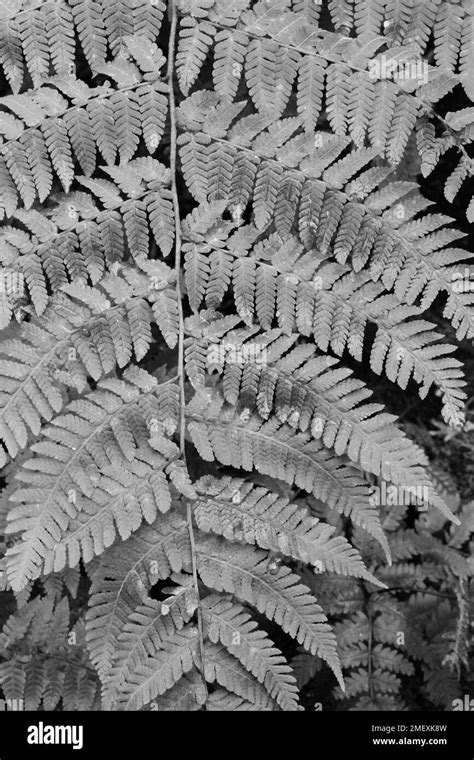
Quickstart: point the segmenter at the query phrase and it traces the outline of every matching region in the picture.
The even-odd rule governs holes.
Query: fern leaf
[[[441,4],[438,9],[437,17],[434,27],[435,45],[434,54],[437,65],[441,67],[445,70],[454,72],[457,62],[461,39],[463,16],[461,8],[445,4]]]
[[[288,425],[283,425],[275,418],[265,423],[243,410],[243,421],[240,417],[241,412],[238,410],[227,418],[216,419],[213,412],[205,412],[203,420],[190,422],[188,428],[194,444],[203,459],[209,461],[217,460],[224,464],[231,464],[250,471],[255,468],[262,473],[301,487],[326,502],[331,507],[345,513],[371,533],[385,547],[386,540],[381,530],[377,513],[369,506],[367,485],[355,470],[345,465],[333,455],[326,452],[322,446],[302,433],[296,434]]]
[[[144,663],[137,668],[130,680],[126,682],[120,694],[120,707],[125,710],[138,710],[157,696],[162,694],[176,684],[183,674],[188,673],[195,665],[198,641],[197,630],[194,626],[189,625],[179,632],[175,632],[162,642],[162,648],[154,650]]]
[[[20,92],[24,77],[24,62],[19,29],[14,20],[9,19],[1,21],[0,28],[0,61],[5,75],[14,93]]]
[[[56,3],[47,6],[46,13],[45,24],[49,49],[49,53],[55,74],[59,76],[70,75],[75,69],[75,53],[74,34],[73,15],[71,10],[66,3]]]
[[[267,559],[265,553],[236,545],[231,548],[227,545],[225,554],[223,554],[223,544],[216,539],[203,539],[198,543],[197,552],[199,573],[206,585],[219,591],[229,592],[244,600],[270,619],[276,622],[309,651],[319,656],[328,663],[343,688],[334,636],[321,609],[309,593],[307,587],[299,583],[299,577],[291,573],[290,569],[282,566],[273,577],[267,568]]]
[[[349,109],[350,99],[350,69],[339,62],[327,66],[327,77],[328,99],[327,106],[329,122],[335,134],[342,135],[346,133],[347,125],[347,114]]]
[[[56,565],[65,559],[67,549],[71,558],[79,543],[74,531],[68,538],[66,545],[61,545],[61,541],[71,520],[82,510],[82,497],[96,498],[95,489],[102,486],[100,465],[104,468],[108,458],[113,462],[132,462],[137,455],[141,444],[149,435],[146,425],[161,418],[163,408],[167,410],[177,402],[166,393],[173,388],[165,386],[165,395],[161,401],[152,394],[159,389],[155,381],[144,373],[130,371],[126,376],[128,382],[108,380],[85,402],[71,402],[65,415],[57,417],[51,427],[44,430],[45,439],[33,445],[30,450],[38,456],[24,462],[25,470],[18,476],[26,486],[15,491],[10,497],[13,502],[20,502],[20,506],[12,509],[9,515],[9,532],[22,532],[22,542],[16,545],[9,561],[9,575],[13,588],[21,587],[30,577],[36,577],[41,571],[43,559],[54,552]],[[160,511],[166,511],[170,505],[170,496],[163,476],[160,490],[156,473],[154,487],[161,495]],[[144,515],[150,523],[156,516],[156,506],[153,510],[146,500],[150,493],[145,490],[136,501],[143,503]],[[141,521],[140,509],[138,514],[130,514],[128,531],[137,528]],[[140,431],[134,418],[138,410],[146,415]],[[122,534],[127,533],[127,519],[120,521],[119,512],[116,517]],[[155,468],[163,467],[167,460],[157,456],[154,463]],[[87,546],[87,533],[82,539],[83,547]],[[91,530],[91,516],[88,509],[88,526]],[[115,437],[115,455],[111,453]],[[96,529],[99,542],[100,524]],[[110,516],[105,527],[110,527]],[[110,506],[114,515],[113,502]]]
[[[23,52],[28,70],[35,86],[39,86],[44,78],[48,77],[49,67],[49,52],[47,44],[47,38],[45,18],[40,8],[27,13],[21,14],[19,18],[19,28]]]
[[[96,151],[91,119],[87,110],[80,108],[73,112],[65,113],[64,120],[67,128],[71,146],[80,164],[83,173],[87,178],[93,174],[96,164]]]
[[[177,604],[170,608],[166,615],[162,614],[163,603],[145,599],[129,616],[126,624],[117,641],[117,647],[114,657],[112,669],[104,683],[103,692],[104,705],[112,706],[116,702],[123,700],[123,692],[128,684],[134,681],[149,663],[150,652],[160,651],[160,658],[165,655],[168,642],[174,639],[177,632],[181,632],[191,616],[183,609],[177,609]],[[158,690],[159,695],[169,688],[168,683],[165,688]]]
[[[208,699],[206,709],[209,711],[213,711],[217,712],[221,711],[225,712],[234,711],[267,711],[272,710],[270,706],[264,707],[260,705],[258,708],[249,701],[239,697],[225,689],[219,688],[212,692]],[[275,705],[273,709],[277,709]]]
[[[40,420],[50,420],[65,404],[63,389],[68,386],[83,390],[87,387],[87,375],[98,380],[113,369],[115,362],[122,366],[128,362],[131,356],[133,342],[139,339],[133,336],[133,310],[129,316],[126,310],[126,300],[113,308],[101,292],[85,288],[81,291],[76,286],[75,295],[83,298],[82,304],[67,297],[65,293],[59,295],[38,322],[26,323],[18,337],[5,340],[2,344],[2,362],[0,366],[5,382],[2,407],[0,415],[2,441],[9,455],[14,458],[26,445],[30,432],[37,435],[40,428]],[[89,330],[89,341],[84,340],[84,332]]]
[[[352,27],[353,19],[353,9],[352,4],[347,0],[328,0],[328,6],[331,16],[332,21],[337,31],[348,34]]]
[[[378,35],[381,29],[382,20],[384,11],[385,0],[362,0],[362,2],[358,3],[355,12],[355,25],[357,32],[361,36],[365,34]]]
[[[206,598],[204,605],[204,615],[209,639],[216,644],[222,643],[266,689],[282,710],[292,711],[296,709],[297,692],[294,677],[285,660],[264,632],[256,630],[256,625],[242,607],[227,600],[212,595]]]
[[[222,709],[222,704],[226,710],[228,705],[243,705],[247,702],[247,709],[262,711],[279,709],[275,702],[269,695],[268,691],[256,680],[236,658],[232,656],[224,645],[207,642],[206,647],[206,669],[205,674],[207,682],[212,684],[216,683],[223,687],[222,691],[217,691],[218,695],[214,700],[211,696],[211,709]],[[221,693],[225,690],[225,694]]]
[[[101,12],[101,6],[97,0],[71,0],[71,2],[75,23],[83,50],[89,64],[93,70],[99,69],[105,62],[107,44],[103,18]]]
[[[112,668],[119,637],[129,616],[139,604],[143,603],[143,597],[146,586],[169,577],[172,572],[179,572],[190,560],[186,522],[173,513],[162,517],[152,526],[143,527],[122,546],[117,545],[107,552],[94,572],[90,604],[86,619],[86,637],[91,659],[103,681]]]
[[[263,488],[256,488],[242,480],[226,478],[219,480],[211,477],[201,479],[197,485],[197,492],[202,495],[195,505],[194,512],[198,526],[201,530],[221,535],[231,541],[243,540],[264,549],[285,554],[297,560],[315,565],[320,569],[358,577],[374,582],[374,577],[366,571],[356,553],[342,537],[331,538],[334,528],[319,523],[317,519],[308,516],[303,510]]]
[[[0,463],[4,482],[0,505],[0,588],[10,612],[0,631],[0,695],[29,710],[292,711],[311,708],[312,697],[341,701],[339,709],[404,711],[420,705],[448,710],[461,698],[469,659],[469,546],[473,524],[466,477],[456,483],[439,468],[440,456],[466,448],[471,420],[461,359],[474,332],[471,254],[458,219],[474,220],[469,182],[473,174],[473,13],[466,0],[85,0],[5,0],[0,5],[0,67],[4,89],[0,102]],[[389,383],[396,383],[409,406],[398,422]],[[431,428],[416,423],[412,402],[416,394],[427,401],[419,413]],[[442,192],[456,219],[438,207]],[[405,685],[414,672],[422,676],[414,689]],[[425,197],[429,179],[444,176]],[[338,682],[328,686],[327,664]],[[461,87],[465,102],[452,105]]]
[[[318,122],[320,116],[324,87],[325,61],[314,56],[309,56],[300,60],[298,75],[298,86],[297,95],[298,111],[302,118],[305,130],[310,133],[314,131]]]
[[[348,121],[349,133],[357,146],[363,147],[369,124],[372,117],[374,102],[374,84],[370,79],[369,81],[363,73],[356,73],[351,79],[352,88],[350,94],[350,101],[348,105]]]
[[[155,699],[151,704],[152,710],[165,711],[194,711],[199,710],[201,705],[205,702],[201,678],[196,670],[191,670],[163,695]]]
[[[213,79],[215,90],[224,98],[233,100],[236,96],[243,67],[247,42],[246,36],[241,32],[235,30],[223,29],[217,33],[215,38],[213,72]]]
[[[187,95],[191,87],[194,83],[199,73],[201,66],[205,59],[213,40],[214,32],[214,27],[207,22],[199,22],[192,18],[186,19],[186,18],[181,21],[178,52],[177,51],[176,63],[180,86],[183,93]]]
[[[472,69],[474,57],[473,44],[474,35],[472,18],[473,18],[472,10],[467,8],[463,25],[460,54],[460,69],[463,86],[468,97],[472,100],[474,97],[474,90],[469,73]]]

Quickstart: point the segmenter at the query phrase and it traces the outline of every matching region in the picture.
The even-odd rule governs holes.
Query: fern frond
[[[87,62],[93,72],[97,72],[105,64],[108,48],[113,55],[118,54],[127,35],[144,34],[152,38],[158,36],[165,7],[164,3],[158,0],[151,5],[147,0],[141,0],[131,3],[120,0],[113,8],[96,0],[70,0],[62,1],[23,8],[14,21],[14,12],[11,8],[12,17],[2,22],[3,32],[9,42],[2,62],[2,66],[14,92],[18,92],[25,75],[29,73],[35,86],[40,86],[50,73],[60,76],[71,74],[75,66],[74,47],[74,38],[77,33]]]
[[[334,527],[321,523],[287,500],[242,480],[231,478],[218,479],[208,476],[197,482],[196,489],[199,497],[194,507],[194,512],[197,524],[201,530],[221,535],[231,541],[243,541],[261,548],[289,556],[296,560],[314,565],[320,572],[327,571],[363,578],[370,582],[376,582],[375,578],[366,570],[357,554],[342,536],[333,537]]]
[[[367,483],[354,468],[349,467],[307,434],[297,433],[288,425],[281,424],[276,417],[264,423],[247,409],[225,410],[220,414],[211,408],[195,411],[191,407],[190,412],[195,418],[189,422],[188,429],[193,442],[202,458],[207,461],[218,461],[227,466],[239,467],[248,471],[255,469],[264,474],[280,479],[304,489],[327,503],[329,507],[348,515],[376,538],[385,547],[386,539],[381,529],[377,512],[369,503],[369,491]]]
[[[206,22],[198,22],[193,18],[188,19],[183,19],[180,30],[179,45],[176,59],[176,63],[178,75],[182,92],[187,95],[191,87],[194,83],[198,75],[213,40],[214,27]]]
[[[278,710],[278,706],[270,696],[268,692],[245,668],[236,657],[232,656],[224,645],[207,642],[206,647],[206,681],[211,684],[216,683],[224,689],[216,691],[217,695],[214,699],[210,696],[211,710],[227,709],[235,704],[249,710],[263,711],[271,711]]]
[[[244,332],[241,336],[236,331],[227,334],[225,343],[208,347],[208,367],[215,352],[223,361],[222,383],[224,398],[231,404],[241,403],[244,407],[255,408],[263,419],[268,419],[273,412],[280,421],[304,432],[310,431],[313,437],[320,440],[339,455],[346,453],[353,462],[359,461],[364,470],[402,485],[423,485],[436,501],[434,489],[423,469],[424,459],[419,452],[392,424],[394,420],[378,405],[363,403],[371,395],[361,382],[351,376],[350,370],[336,365],[337,361],[329,357],[317,356],[313,346],[309,344],[288,350],[295,341],[295,337],[284,338],[276,331],[274,344],[267,337],[265,341],[265,362],[249,361],[235,362],[230,349],[234,348],[251,357],[255,339],[250,342]]]
[[[435,222],[435,228],[444,227],[449,218],[433,219],[427,216],[411,221],[428,203],[421,198],[403,199],[411,188],[406,188],[398,198],[379,204],[384,194],[398,188],[396,183],[384,188],[382,194],[375,192],[365,201],[364,235],[355,235],[347,241],[348,250],[340,262],[349,261],[356,271],[370,264],[370,278],[380,281],[387,290],[394,288],[398,300],[410,305],[422,294],[422,305],[425,309],[441,291],[448,294],[444,315],[452,321],[460,338],[473,333],[470,296],[455,292],[452,286],[450,265],[467,253],[456,249],[438,250],[453,240],[449,229],[443,229],[444,239],[439,242],[428,234],[430,222]],[[245,184],[253,188],[253,209],[257,228],[263,230],[268,224],[275,208],[283,169],[289,169],[302,187],[302,199],[307,197],[309,202],[301,203],[291,223],[298,224],[299,234],[306,247],[316,246],[327,252],[334,237],[354,208],[358,210],[360,201],[351,194],[350,179],[371,156],[367,151],[355,152],[347,163],[327,169],[321,180],[316,178],[321,172],[311,172],[311,155],[316,153],[312,141],[298,138],[300,153],[293,156],[287,148],[276,148],[277,159],[267,158],[271,136],[268,132],[265,152],[248,147],[249,138],[241,139],[239,135],[242,126],[238,122],[230,130],[226,139],[249,159],[245,164],[234,158],[234,165],[249,172]],[[201,117],[201,130],[186,136],[181,153],[184,175],[196,200],[200,202],[207,200],[210,189],[206,179],[208,157],[206,148],[214,138],[220,142],[224,139],[214,137],[211,118],[204,113]],[[384,210],[397,200],[401,200],[390,214]],[[259,132],[265,127],[265,123],[257,122]],[[428,224],[427,232],[422,231],[424,222]],[[416,285],[413,281],[414,270],[417,274]],[[316,227],[319,231],[316,237],[312,231]],[[238,207],[239,218],[243,210]],[[343,169],[343,179],[338,179]],[[385,266],[390,257],[390,267]]]
[[[225,712],[234,711],[269,711],[273,708],[270,706],[265,707],[261,705],[257,707],[251,702],[241,698],[222,688],[219,688],[211,693],[207,702],[207,710],[217,712],[221,711]],[[279,708],[273,707],[274,710]]]
[[[1,103],[24,121],[20,134],[3,143],[1,150],[8,171],[25,209],[30,208],[37,197],[42,202],[49,193],[54,174],[58,176],[65,190],[69,190],[71,179],[71,165],[73,158],[77,160],[84,175],[89,178],[97,167],[99,151],[108,163],[113,162],[117,153],[123,165],[133,158],[142,137],[153,152],[159,146],[167,111],[166,87],[158,80],[151,83],[136,81],[127,87],[116,89],[108,87],[88,88],[83,84],[80,100],[86,105],[76,105],[77,95],[74,79],[52,81],[58,89],[46,84],[41,90],[46,102],[49,96],[55,107],[47,109],[42,103],[35,104],[27,93],[2,98]],[[4,209],[10,213],[20,204],[12,199]],[[148,109],[150,105],[156,110],[153,116]]]
[[[4,380],[3,402],[1,412],[1,438],[9,456],[14,457],[25,447],[32,433],[38,435],[42,419],[50,420],[65,405],[64,388],[68,386],[83,390],[87,387],[87,375],[97,380],[114,368],[116,363],[123,367],[131,358],[134,343],[139,356],[147,349],[147,343],[140,339],[133,326],[133,301],[123,302],[112,307],[103,294],[91,290],[86,297],[91,305],[82,305],[63,294],[58,295],[40,321],[25,323],[19,336],[5,340],[0,348],[3,355],[1,369]],[[2,460],[6,462],[6,455],[3,451]],[[88,341],[84,336],[88,330]]]
[[[67,597],[56,604],[50,596],[35,598],[7,619],[0,641],[0,655],[4,660],[0,665],[0,684],[7,699],[18,700],[26,710],[37,710],[41,706],[46,710],[55,710],[61,702],[63,710],[92,710],[96,702],[98,682],[95,671],[91,668],[83,636],[84,632],[81,619],[70,631],[70,612]]]
[[[473,11],[464,0],[49,0],[5,0],[0,5],[0,350],[0,467],[0,593],[6,605],[0,639],[0,707],[34,710],[294,711],[339,702],[337,710],[455,709],[469,684],[473,514],[469,464],[471,413],[461,361],[474,334],[473,268],[461,220],[474,221],[470,185],[474,172]],[[428,401],[417,412],[416,395]]]
[[[124,544],[112,547],[102,558],[94,573],[91,592],[91,599],[86,619],[86,637],[91,659],[101,678],[105,679],[113,665],[113,659],[117,649],[118,639],[129,616],[146,596],[146,587],[183,569],[190,561],[189,539],[186,528],[186,522],[173,512],[159,517],[153,526],[143,527]]]
[[[139,526],[144,517],[149,523],[155,519],[158,510],[164,513],[170,507],[171,497],[165,472],[169,472],[172,460],[179,457],[179,452],[172,442],[151,457],[145,446],[153,432],[158,432],[165,418],[168,435],[176,426],[178,401],[175,386],[168,384],[161,390],[155,379],[143,371],[129,369],[124,376],[124,380],[105,379],[90,396],[70,403],[65,414],[56,417],[51,426],[43,430],[43,439],[31,446],[30,450],[35,456],[23,462],[23,469],[16,475],[23,485],[10,493],[10,501],[18,505],[12,508],[8,517],[7,533],[21,533],[21,541],[16,543],[8,556],[8,575],[13,588],[19,589],[30,579],[40,575],[44,560],[61,570],[68,555],[69,565],[75,564],[84,550],[93,543],[97,549],[112,542],[115,536],[114,522],[124,537]],[[138,492],[129,490],[146,471],[148,476]],[[93,510],[94,502],[103,508]]]
[[[85,210],[66,200],[57,210],[57,217],[60,225],[34,211],[25,212],[17,211],[11,222],[21,223],[28,228],[28,234],[13,224],[5,232],[5,239],[9,246],[10,266],[18,272],[18,278],[26,285],[37,315],[43,314],[48,301],[48,291],[57,289],[77,278],[89,280],[93,286],[103,278],[106,270],[114,271],[119,261],[124,260],[128,251],[134,260],[148,255],[148,224],[152,231],[155,239],[165,256],[169,253],[174,240],[173,215],[168,190],[163,186],[158,186],[156,190],[145,191],[142,197],[124,200],[116,186],[111,183],[83,179],[81,183],[98,195],[105,208],[101,210],[89,204]],[[148,162],[142,167],[148,169],[152,184],[157,184],[154,177],[158,175],[158,167]],[[64,208],[70,221],[68,225],[58,218]],[[160,289],[158,278],[152,285],[156,291]],[[83,211],[85,218],[80,219]]]
[[[207,636],[215,643],[222,643],[266,689],[282,710],[291,711],[297,709],[297,690],[295,680],[291,670],[279,651],[263,631],[256,630],[257,625],[240,605],[233,604],[230,600],[209,596],[204,601],[204,618],[207,625]]]
[[[273,577],[267,567],[266,553],[236,545],[230,548],[228,544],[223,554],[224,543],[215,538],[206,538],[199,541],[197,552],[199,573],[206,585],[217,590],[231,593],[255,607],[260,612],[277,623],[309,651],[319,656],[328,663],[340,684],[342,682],[333,634],[325,616],[305,586],[300,583],[300,579],[285,567],[281,567]]]
[[[150,664],[150,652],[160,652],[160,659],[166,662],[167,647],[184,628],[190,617],[185,608],[178,609],[177,605],[171,607],[165,616],[163,612],[164,604],[145,598],[142,603],[130,615],[117,641],[117,648],[114,656],[112,668],[103,686],[103,695],[104,705],[113,706],[116,702],[120,704],[124,697],[124,687],[134,681]],[[170,688],[170,684],[165,682],[165,688],[158,687],[157,693],[161,694]],[[158,679],[167,678],[167,675],[158,675]],[[146,696],[144,704],[149,702],[150,697]]]
[[[167,711],[194,711],[199,710],[201,706],[205,701],[205,696],[200,676],[196,670],[191,670],[185,675],[163,695],[156,698],[150,705],[150,710]]]
[[[371,368],[380,375],[384,371],[390,379],[404,389],[412,376],[420,386],[420,397],[425,398],[432,384],[437,386],[442,395],[445,419],[452,425],[460,425],[463,418],[464,402],[464,381],[459,362],[449,357],[455,347],[441,342],[441,338],[427,321],[415,319],[423,313],[417,307],[401,305],[395,297],[384,294],[379,285],[373,282],[367,273],[347,274],[331,265],[318,266],[317,260],[308,260],[292,237],[283,244],[278,236],[273,236],[268,243],[280,246],[278,251],[272,250],[272,261],[268,263],[268,250],[257,245],[251,258],[230,250],[225,266],[230,266],[232,258],[233,291],[237,311],[248,325],[256,319],[264,330],[269,330],[276,319],[285,332],[291,332],[296,328],[304,335],[312,334],[319,348],[326,352],[329,347],[340,356],[346,348],[357,359],[361,360],[366,328],[369,321],[377,325],[377,331],[371,350]],[[193,286],[191,303],[196,311],[209,287],[211,291],[211,303],[215,303],[215,291],[210,277],[205,249],[193,245],[193,254],[185,264]]]
[[[188,625],[180,631],[175,631],[161,642],[161,649],[152,650],[144,663],[140,665],[133,671],[121,690],[119,706],[124,710],[137,710],[175,685],[183,675],[189,672],[195,665],[197,647],[198,643],[197,630],[193,625]]]

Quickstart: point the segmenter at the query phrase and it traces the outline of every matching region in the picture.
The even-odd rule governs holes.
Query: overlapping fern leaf
[[[425,514],[420,515],[413,529],[407,528],[410,515],[408,508],[386,510],[384,526],[387,531],[393,562],[390,568],[380,566],[382,558],[375,545],[370,545],[360,533],[354,540],[368,565],[387,585],[386,590],[347,588],[341,593],[336,584],[324,586],[320,578],[313,578],[311,586],[339,621],[335,626],[345,678],[346,690],[336,689],[334,696],[336,701],[344,701],[352,710],[406,710],[410,697],[410,682],[416,676],[422,685],[417,699],[438,709],[451,710],[462,696],[462,679],[469,681],[469,658],[470,642],[468,606],[472,601],[469,590],[472,573],[472,563],[468,552],[460,551],[472,531],[447,528],[444,520],[431,519]],[[311,674],[310,666],[303,653],[297,662],[300,683],[304,683]],[[469,520],[466,509],[460,517],[467,528]]]
[[[98,710],[100,703],[100,690],[98,676],[92,667],[85,643],[84,621],[80,618],[72,627],[70,621],[70,610],[67,596],[61,594],[72,579],[64,578],[64,582],[59,584],[59,588],[49,588],[43,598],[36,597],[7,619],[1,635],[0,650],[3,661],[0,665],[0,684],[8,705],[16,702],[16,709],[37,710],[41,708],[48,711],[59,709],[68,710]]]
[[[474,526],[471,507],[447,499],[429,460],[370,386],[376,375],[437,405],[444,423],[459,431],[465,420],[466,384],[456,348],[474,337],[471,254],[463,247],[463,232],[421,194],[416,174],[429,177],[448,152],[456,158],[444,189],[447,205],[465,193],[473,173],[472,10],[457,2],[254,0],[14,0],[0,9],[0,221],[0,461],[6,480],[0,503],[0,588],[16,605],[0,633],[0,686],[6,700],[22,700],[27,709],[298,711],[305,705],[304,685],[324,668],[332,681],[330,703],[357,709],[404,709],[410,697],[406,679],[420,673],[425,703],[449,708],[463,681],[471,648],[469,621],[472,565],[466,556]],[[466,106],[447,112],[441,101],[458,87]],[[474,221],[470,198],[464,215]]]

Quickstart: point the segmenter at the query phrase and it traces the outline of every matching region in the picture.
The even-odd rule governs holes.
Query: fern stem
[[[174,78],[175,56],[177,25],[177,12],[175,0],[170,0],[168,9],[170,20],[167,73],[170,121],[170,156],[171,190],[174,214],[175,234],[175,265],[179,326],[178,347],[178,369],[180,404],[179,437],[179,446],[184,463],[186,464],[185,439],[185,380],[184,357],[184,318],[182,301],[183,297],[181,282],[181,248],[182,244],[180,210],[177,188],[177,137],[176,106],[174,86]],[[208,693],[205,675],[204,639],[202,611],[198,581],[192,507],[188,498],[186,504],[186,517],[190,543],[193,581],[197,600],[197,607],[196,611],[198,632],[200,669],[206,702],[208,698]]]
[[[465,593],[464,580],[460,577],[459,585],[456,589],[456,594],[458,606],[459,614],[456,625],[455,635],[453,647],[453,652],[444,659],[447,661],[451,661],[455,668],[459,679],[461,678],[462,670],[462,664],[467,665],[467,656],[468,646],[467,642],[468,636],[469,620],[468,605]]]
[[[28,7],[21,10],[12,10],[11,15],[7,15],[1,18],[7,22],[11,20],[17,20],[18,16],[33,12],[41,9],[44,5],[44,0],[36,4]]]
[[[368,657],[367,666],[368,688],[370,698],[372,702],[375,702],[375,698],[372,675],[373,671],[372,655],[373,641],[373,623],[370,595],[367,595],[365,601],[366,610],[369,626],[369,631],[367,649]]]

